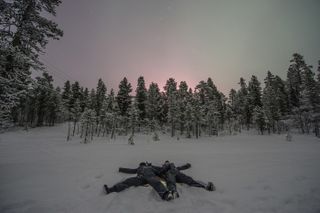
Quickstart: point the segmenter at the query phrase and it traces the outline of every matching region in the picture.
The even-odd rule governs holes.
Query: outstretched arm
[[[190,168],[191,166],[191,164],[189,163],[186,164],[178,167],[176,168],[180,171],[181,170],[185,170]]]
[[[136,174],[137,173],[137,169],[125,168],[120,167],[119,170],[119,172],[130,174]]]

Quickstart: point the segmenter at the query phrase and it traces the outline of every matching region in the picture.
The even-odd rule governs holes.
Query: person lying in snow
[[[212,182],[208,182],[207,184],[195,180],[191,177],[179,171],[181,170],[190,168],[192,166],[189,163],[181,167],[176,167],[174,163],[167,160],[162,166],[161,170],[160,171],[160,175],[166,182],[168,190],[170,191],[174,198],[175,198],[179,197],[179,193],[177,192],[176,183],[183,183],[193,187],[198,187],[203,188],[209,191],[215,191],[215,187]]]
[[[187,184],[191,186],[204,188],[210,191],[214,191],[215,188],[212,182],[205,184],[194,180],[190,177],[179,171],[184,170],[191,168],[191,164],[188,163],[180,167],[176,167],[172,162],[166,161],[161,167],[155,166],[150,163],[141,162],[138,168],[134,169],[126,168],[119,168],[119,172],[131,174],[137,174],[137,176],[129,178],[123,181],[116,184],[110,188],[106,184],[104,187],[106,194],[123,191],[123,190],[132,186],[142,186],[148,184],[152,186],[163,200],[170,200],[179,197],[179,195],[176,189],[176,182],[181,183]],[[161,181],[162,177],[166,182],[164,185]]]
[[[163,200],[167,200],[168,201],[173,199],[172,193],[170,193],[168,189],[161,182],[159,170],[160,169],[153,166],[149,163],[141,162],[138,168],[134,169],[124,168],[119,168],[119,172],[121,172],[131,174],[137,174],[137,176],[128,178],[125,180],[116,184],[110,188],[106,185],[104,185],[104,187],[106,194],[108,194],[114,192],[119,192],[132,186],[142,186],[147,184],[151,185]]]

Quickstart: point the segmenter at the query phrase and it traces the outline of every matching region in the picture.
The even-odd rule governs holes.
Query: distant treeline
[[[45,67],[39,57],[50,39],[58,39],[64,34],[54,22],[48,19],[48,15],[55,15],[56,8],[61,2],[56,0],[36,1],[32,0],[26,1],[13,0],[0,2],[0,130],[15,126],[34,127],[46,125],[51,126],[58,122],[69,121],[68,140],[72,135],[79,134],[88,142],[94,136],[109,136],[113,138],[120,134],[133,135],[136,131],[143,132],[170,132],[171,136],[199,137],[204,135],[232,134],[243,129],[257,128],[260,133],[279,133],[297,127],[301,133],[313,133],[319,137],[320,103],[320,62],[318,67],[316,78],[311,66],[307,65],[302,55],[295,53],[292,57],[287,73],[287,79],[284,80],[268,71],[263,88],[256,76],[252,76],[248,83],[241,77],[238,90],[232,89],[227,97],[217,89],[210,77],[205,81],[200,81],[196,87],[191,89],[184,80],[178,84],[173,78],[168,79],[162,93],[156,83],[151,83],[147,89],[143,76],[138,78],[136,91],[132,97],[132,87],[125,77],[120,83],[117,95],[111,88],[110,92],[100,78],[96,89],[84,88],[77,82],[66,81],[62,89],[53,87],[53,78],[45,71]],[[31,71],[44,71],[42,76],[31,79]]]

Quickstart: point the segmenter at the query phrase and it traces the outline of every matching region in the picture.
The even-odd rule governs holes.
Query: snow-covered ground
[[[66,130],[61,124],[56,127],[48,127],[32,129],[28,132],[22,131],[8,132],[0,135],[0,213],[13,212],[47,213],[66,212],[86,213],[115,212],[191,212],[216,212],[223,213],[228,212],[245,213],[260,212],[301,213],[320,212],[320,140],[312,136],[293,135],[293,142],[287,142],[284,135],[277,135],[265,136],[245,133],[235,136],[213,137],[206,137],[198,140],[188,139],[177,140],[161,134],[159,142],[153,142],[149,135],[140,135],[135,138],[136,146],[128,146],[126,137],[118,137],[116,141],[104,138],[96,138],[91,144],[80,144],[80,138],[73,138],[71,142],[65,142]],[[217,188],[216,192],[209,192],[201,189],[179,184],[180,198],[169,202],[162,201],[151,187],[143,187],[131,188],[120,193],[104,194],[102,190],[103,184],[111,185],[129,176],[116,172],[119,166],[135,168],[140,161],[149,161],[159,166],[164,160],[174,161],[178,165],[188,162],[192,164],[191,168],[184,173],[203,181],[213,181]]]

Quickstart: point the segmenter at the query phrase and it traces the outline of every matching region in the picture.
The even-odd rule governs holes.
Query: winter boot
[[[206,185],[206,190],[211,191],[215,191],[216,189],[213,183],[212,182],[208,182],[207,187]]]
[[[179,198],[179,193],[176,191],[172,191],[171,193],[174,199]]]
[[[111,192],[108,186],[106,185],[104,185],[104,189],[106,194],[112,193]]]
[[[175,198],[173,196],[172,193],[170,191],[167,191],[163,196],[163,200],[169,201]]]

